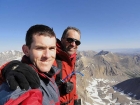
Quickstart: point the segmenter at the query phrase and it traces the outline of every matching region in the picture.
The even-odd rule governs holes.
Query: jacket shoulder
[[[36,103],[36,105],[42,105],[42,92],[38,89],[32,89],[25,91],[27,90],[22,90],[19,88],[18,87],[15,91],[11,91],[7,83],[4,82],[1,86],[0,84],[0,105],[5,105],[3,104],[8,105],[17,105],[22,103],[22,105],[26,105],[30,103],[30,105],[34,105],[31,103]]]

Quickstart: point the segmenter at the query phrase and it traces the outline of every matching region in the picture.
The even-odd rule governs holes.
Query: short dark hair
[[[64,31],[61,38],[65,38],[65,36],[66,36],[68,31],[70,30],[74,30],[80,34],[81,37],[81,33],[79,29],[75,27],[68,26]]]
[[[56,39],[56,36],[53,30],[53,29],[48,26],[40,24],[36,24],[38,25],[34,25],[29,28],[26,34],[26,38],[25,39],[26,44],[30,49],[31,46],[32,41],[33,43],[33,37],[35,34],[47,36],[51,37],[55,37]]]

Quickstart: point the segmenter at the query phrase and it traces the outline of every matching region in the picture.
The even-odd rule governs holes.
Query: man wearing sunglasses
[[[61,69],[60,73],[56,76],[56,82],[59,88],[60,94],[60,99],[61,105],[81,105],[78,99],[78,97],[76,91],[76,76],[74,72],[76,72],[75,71],[76,53],[79,45],[81,44],[80,40],[81,36],[81,34],[80,30],[74,27],[67,27],[64,31],[61,38],[61,42],[58,38],[57,41],[57,47],[56,62],[53,64],[56,66],[60,68],[62,68]]]
[[[76,91],[76,75],[75,66],[76,58],[76,54],[78,47],[81,43],[80,41],[81,35],[80,30],[74,27],[67,27],[64,31],[61,38],[61,42],[58,38],[57,41],[57,46],[56,59],[54,63],[54,66],[56,66],[62,70],[55,76],[57,85],[58,85],[60,93],[60,101],[61,105],[81,105],[81,103],[79,99],[78,98]],[[19,82],[20,80],[19,80],[20,78],[16,79],[18,80],[10,80],[7,82],[16,81],[14,82]],[[26,80],[26,83],[31,80],[29,80],[25,77],[27,79],[23,79],[21,80]],[[29,87],[26,85],[30,85],[31,84],[25,84],[25,87]],[[10,74],[12,75],[10,76],[16,76],[14,75]],[[24,84],[22,84],[23,86],[21,87],[24,87]],[[20,82],[19,85],[20,87]],[[16,87],[18,86],[13,86]],[[35,80],[34,82],[36,82]],[[12,85],[11,87],[13,87]],[[31,87],[33,86],[29,86]],[[18,76],[18,73],[17,74]]]
[[[69,28],[65,29],[65,31],[64,31],[61,39],[61,43],[64,49],[69,56],[70,56],[76,53],[78,46],[81,44],[80,39],[80,30],[76,29],[78,28],[71,27],[67,27]]]

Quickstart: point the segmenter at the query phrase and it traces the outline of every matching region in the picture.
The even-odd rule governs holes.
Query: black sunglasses
[[[66,38],[66,40],[70,43],[75,42],[76,45],[80,45],[82,43],[78,40],[73,38]]]

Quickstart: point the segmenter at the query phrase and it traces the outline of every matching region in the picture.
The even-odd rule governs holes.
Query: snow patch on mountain
[[[88,101],[84,101],[83,104],[84,105],[139,105],[140,102],[137,100],[132,99],[131,97],[127,96],[126,95],[119,92],[114,91],[111,85],[116,84],[117,81],[111,81],[103,79],[99,79],[93,78],[91,79],[93,80],[89,81],[89,85],[86,88],[86,94],[85,94],[87,99],[86,100]],[[88,103],[89,98],[93,101],[89,103],[89,101]]]

